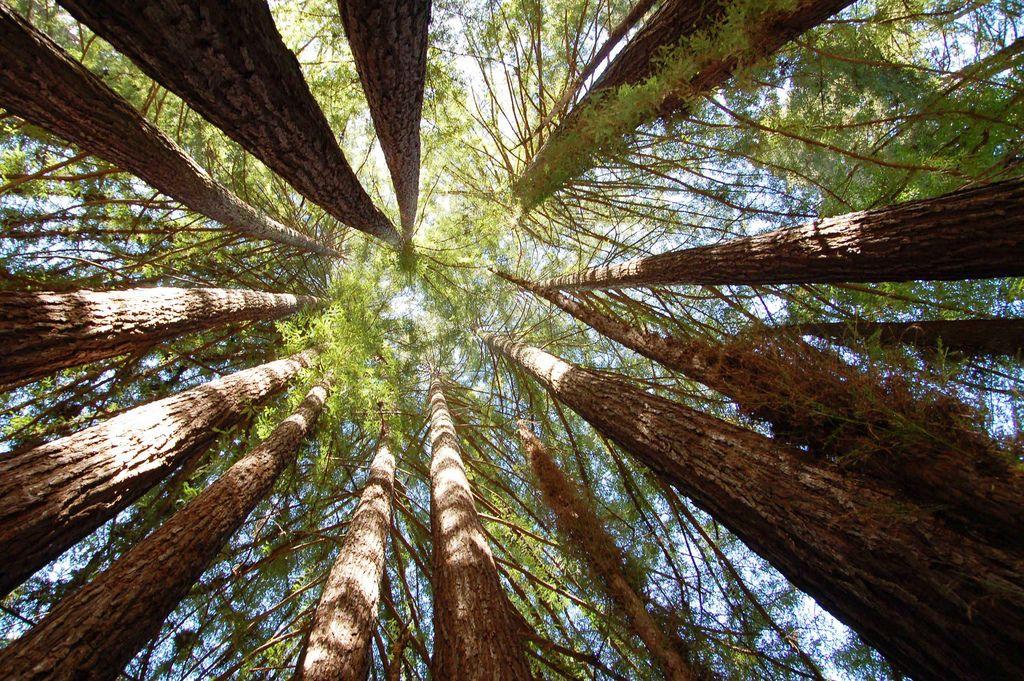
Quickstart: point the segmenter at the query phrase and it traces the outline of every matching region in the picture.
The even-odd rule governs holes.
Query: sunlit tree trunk
[[[115,679],[140,648],[159,632],[165,618],[177,605],[262,498],[268,496],[281,472],[294,460],[299,445],[315,423],[328,393],[320,384],[311,390],[295,413],[280,423],[267,439],[229,468],[217,481],[94,580],[59,603],[39,624],[0,653],[0,667],[6,680],[19,681],[51,679]]]
[[[215,180],[166,135],[149,122],[125,100],[5,4],[0,2],[0,105],[16,115],[139,177],[156,189],[194,211],[248,236],[274,241],[324,255],[337,256],[335,250],[260,214]]]
[[[295,375],[315,358],[313,350],[292,357],[244,370],[127,411],[91,428],[0,460],[0,591],[4,594],[127,507],[184,462],[207,451],[223,431],[240,421],[251,407],[284,389]]]
[[[431,674],[434,679],[458,679],[486,681],[505,679],[527,680],[531,678],[523,647],[522,625],[514,616],[511,605],[502,589],[494,560],[475,508],[472,491],[466,476],[453,420],[444,397],[439,377],[435,373],[430,385],[431,495],[431,525],[433,541],[434,645]]]
[[[0,390],[6,390],[67,368],[146,349],[163,340],[235,322],[281,318],[317,301],[315,297],[242,290],[204,288],[190,289],[158,287],[99,292],[86,290],[68,293],[30,292],[0,292]]]
[[[370,473],[342,546],[328,578],[314,616],[311,632],[302,655],[296,678],[306,681],[360,680],[366,678],[369,672],[371,638],[377,622],[381,582],[390,527],[395,468],[395,461],[385,441],[386,434],[382,431],[382,438],[370,468]]]
[[[485,343],[539,381],[555,397],[722,523],[796,585],[915,678],[1000,678],[1015,675],[1024,662],[1024,573],[1020,561],[999,549],[957,532],[888,488],[758,434],[649,393],[618,377],[578,368],[541,350],[484,333]]]

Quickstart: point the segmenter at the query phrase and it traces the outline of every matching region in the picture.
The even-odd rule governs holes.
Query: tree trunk
[[[342,546],[326,583],[314,616],[311,632],[301,657],[297,678],[305,681],[366,680],[369,671],[371,639],[377,623],[381,581],[390,526],[395,467],[395,461],[384,440],[386,436],[382,431],[382,440],[370,468],[370,473]]]
[[[0,392],[33,381],[63,369],[149,348],[163,340],[240,321],[278,319],[317,301],[314,297],[240,290],[206,288],[190,289],[157,287],[100,292],[86,290],[67,293],[0,292]]]
[[[341,17],[378,137],[393,181],[400,210],[403,238],[410,239],[414,228],[418,197],[420,162],[420,119],[423,101],[426,71],[428,30],[432,0],[338,0]]]
[[[84,680],[115,679],[138,651],[159,632],[163,622],[257,505],[272,489],[281,472],[294,460],[298,447],[319,416],[328,392],[322,384],[310,391],[296,412],[279,424],[267,439],[233,465],[219,479],[164,524],[86,586],[70,595],[24,636],[0,652],[0,663],[5,679],[21,681],[51,679]]]
[[[645,600],[627,577],[624,557],[612,538],[603,528],[603,523],[575,485],[564,475],[539,439],[533,434],[525,423],[520,423],[519,433],[526,453],[544,500],[554,513],[559,530],[574,546],[604,587],[609,596],[625,616],[634,633],[641,639],[651,655],[660,667],[666,679],[680,681],[706,677],[710,675],[696,673],[680,651],[685,649],[683,642],[673,635],[667,634],[647,611]]]
[[[959,191],[935,198],[813,221],[804,225],[731,240],[721,244],[674,251],[557,277],[541,283],[541,287],[570,290],[660,286],[680,284],[731,285],[928,280],[953,280],[1024,275],[1024,177]]]
[[[722,523],[802,590],[855,630],[908,674],[921,679],[967,678],[976,679],[1013,677],[1024,663],[1024,577],[1021,563],[1000,550],[951,530],[942,522],[883,486],[749,431],[639,389],[619,377],[578,368],[540,350],[484,333],[484,341],[495,351],[511,359],[589,423]]]
[[[0,593],[6,593],[128,506],[184,462],[205,452],[225,430],[241,419],[252,406],[284,389],[292,378],[316,356],[313,350],[295,356],[229,375],[163,399],[136,407],[91,428],[0,460]]]
[[[430,385],[431,495],[431,523],[433,543],[434,651],[430,675],[436,679],[458,679],[468,681],[529,680],[531,676],[522,643],[521,626],[502,588],[494,561],[475,508],[472,491],[465,473],[453,420],[444,397],[439,377],[435,374]]]
[[[14,114],[136,175],[158,190],[192,210],[248,236],[274,241],[323,255],[338,256],[337,251],[271,219],[261,215],[215,180],[167,136],[146,119],[125,100],[4,3],[0,3],[0,104]],[[176,46],[181,35],[170,43]]]

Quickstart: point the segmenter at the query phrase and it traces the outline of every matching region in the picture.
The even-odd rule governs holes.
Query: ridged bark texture
[[[369,673],[371,640],[377,624],[381,582],[390,527],[394,487],[395,459],[383,440],[371,464],[369,476],[350,524],[343,544],[326,583],[314,616],[312,627],[296,678],[306,681],[364,680]]]
[[[157,401],[142,405],[80,432],[0,460],[0,593],[6,593],[128,506],[184,462],[205,452],[219,437],[219,432],[237,423],[252,406],[284,389],[292,378],[316,356],[311,350],[292,357],[235,373]]]
[[[259,213],[214,179],[166,135],[149,122],[125,100],[5,4],[0,1],[0,104],[14,114],[141,178],[153,187],[192,210],[247,236],[278,242],[326,256],[338,256],[337,251]]]
[[[265,0],[221,0],[205,3],[176,0],[59,0],[70,13],[133,60],[146,74],[182,98],[185,102],[291,184],[302,195],[325,209],[338,220],[396,246],[399,235],[389,220],[375,207],[346,159],[327,120],[308,87],[295,55],[284,44]]]
[[[228,469],[220,478],[152,534],[117,560],[108,570],[58,604],[55,609],[25,635],[0,652],[0,668],[9,681],[37,681],[57,679],[72,681],[115,679],[137,652],[159,632],[165,618],[177,605],[262,498],[269,494],[282,471],[294,460],[298,448],[321,412],[328,390],[320,384],[310,391],[296,412],[280,423],[268,438]]]
[[[340,14],[397,196],[404,240],[411,238],[415,222],[418,197],[420,162],[420,122],[426,73],[428,29],[431,11],[431,0],[338,0]]]
[[[611,536],[603,529],[602,522],[576,485],[565,476],[540,440],[525,423],[521,423],[519,429],[520,438],[545,502],[553,512],[559,530],[585,560],[612,600],[625,616],[634,633],[641,639],[667,680],[682,681],[705,677],[697,674],[680,652],[684,645],[676,636],[666,633],[647,611],[645,600],[627,575],[624,557]]]
[[[433,543],[434,647],[431,669],[431,678],[488,681],[507,680],[528,681],[531,677],[523,646],[522,625],[514,616],[511,605],[502,589],[494,560],[475,508],[472,491],[465,472],[454,424],[445,399],[439,377],[432,378],[429,394],[431,451],[431,524]]]
[[[953,531],[929,513],[903,501],[902,495],[758,434],[646,392],[617,377],[578,368],[540,350],[484,333],[484,341],[496,352],[507,357],[603,434],[718,520],[789,579],[913,677],[923,679],[987,679],[1013,677],[1024,663],[1024,573],[1020,562],[997,549]]]
[[[912,322],[872,322],[859,320],[852,323],[805,323],[792,326],[788,330],[804,335],[812,335],[823,339],[835,341],[856,348],[858,339],[875,338],[883,345],[910,345],[921,351],[927,358],[941,349],[959,355],[980,357],[1017,356],[1024,354],[1024,319],[976,319],[916,321]]]
[[[163,340],[240,321],[277,319],[316,302],[315,297],[267,293],[251,290],[203,288],[192,289],[156,287],[103,292],[84,290],[70,293],[0,292],[0,391],[30,382],[63,369],[146,349]]]
[[[541,282],[540,287],[568,290],[663,286],[676,284],[745,285],[844,282],[878,282],[920,280],[953,280],[1024,275],[1024,178],[1015,178],[924,200],[818,220],[794,228],[780,229],[756,236],[733,239],[722,244],[680,250],[590,269]]]

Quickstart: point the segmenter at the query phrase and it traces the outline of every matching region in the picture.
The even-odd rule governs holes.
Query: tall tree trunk
[[[796,227],[772,231],[758,236],[733,239],[722,244],[679,250],[557,277],[541,283],[542,287],[568,290],[658,286],[680,284],[727,285],[928,280],[951,280],[1024,275],[1024,178],[1015,178],[924,200],[818,220]]]
[[[523,647],[522,626],[502,588],[492,554],[475,508],[472,491],[465,473],[453,420],[443,394],[440,379],[435,373],[430,384],[431,496],[431,524],[433,543],[434,643],[431,676],[436,679],[460,679],[468,681],[527,680],[531,678]]]
[[[257,505],[272,489],[281,472],[294,460],[298,448],[321,412],[328,390],[320,384],[309,392],[295,413],[280,423],[267,439],[229,468],[219,479],[164,524],[86,586],[70,595],[24,636],[0,652],[0,663],[5,679],[21,681],[51,679],[84,680],[115,679],[137,652],[160,631],[163,622]]]
[[[128,506],[184,462],[205,452],[219,437],[219,432],[237,423],[252,406],[283,390],[295,375],[314,360],[314,350],[229,375],[166,398],[136,407],[91,428],[0,460],[0,593],[5,594]]]
[[[337,138],[309,88],[296,57],[284,44],[265,0],[226,0],[199,4],[182,0],[59,0],[69,12],[133,60],[146,74],[182,98],[185,102],[291,184],[302,195],[317,204],[340,221],[396,246],[400,236],[388,219],[373,203],[338,145]]]
[[[377,622],[381,580],[383,575],[387,542],[390,528],[394,487],[395,461],[386,444],[386,432],[382,429],[381,440],[370,468],[370,473],[342,546],[326,583],[314,616],[312,628],[301,658],[296,678],[306,681],[361,680],[367,678],[370,665],[370,649],[372,637]]]
[[[414,229],[418,198],[420,163],[420,122],[426,72],[428,27],[431,13],[431,0],[338,0],[341,17],[374,124],[394,185],[401,215],[403,238],[408,241]]]
[[[575,485],[564,475],[541,442],[524,423],[520,423],[519,433],[526,453],[544,500],[554,513],[559,530],[572,543],[604,587],[609,596],[622,612],[636,635],[641,639],[651,655],[660,667],[666,679],[677,681],[708,677],[707,673],[695,671],[681,652],[686,646],[676,636],[665,632],[647,611],[645,600],[627,577],[624,557],[612,538],[603,528],[603,523]]]
[[[67,368],[146,349],[163,340],[240,321],[277,319],[318,301],[315,297],[267,293],[257,291],[207,288],[189,289],[157,287],[101,292],[85,290],[68,293],[0,292],[0,392],[18,386]]]
[[[901,495],[858,474],[847,472],[758,434],[646,392],[617,377],[576,367],[543,351],[484,333],[484,341],[495,351],[511,359],[563,403],[722,523],[796,585],[860,634],[908,674],[920,679],[1013,677],[1024,663],[1024,575],[1020,561],[996,548],[956,532],[928,512],[906,502]]]
[[[215,180],[166,135],[147,120],[125,100],[5,4],[0,1],[0,104],[14,114],[136,175],[158,190],[192,210],[248,236],[278,242],[323,255],[338,256],[337,251],[259,213]],[[171,44],[177,45],[180,35]]]

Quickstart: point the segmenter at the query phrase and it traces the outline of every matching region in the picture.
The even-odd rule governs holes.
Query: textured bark
[[[317,301],[314,297],[240,290],[206,288],[190,289],[157,287],[101,292],[86,290],[68,293],[0,292],[0,390],[6,390],[67,368],[146,349],[163,340],[239,321],[278,319]]]
[[[39,126],[139,177],[161,192],[199,213],[245,235],[274,241],[324,255],[338,256],[333,249],[260,214],[216,181],[167,136],[149,122],[126,101],[5,4],[0,3],[0,105],[29,122]]]
[[[525,424],[520,423],[519,433],[528,459],[545,501],[554,513],[559,530],[577,548],[577,552],[583,557],[612,600],[622,612],[636,635],[641,639],[667,679],[678,681],[707,677],[694,671],[679,650],[685,649],[683,642],[673,635],[666,633],[647,611],[645,600],[627,577],[624,557],[612,538],[602,527],[602,523],[593,509],[584,499],[582,492],[561,471],[542,443]]]
[[[368,678],[371,640],[376,627],[386,549],[391,520],[395,461],[382,437],[358,506],[352,518],[343,544],[326,583],[315,613],[311,631],[303,653],[296,678],[306,681],[362,680]]]
[[[526,680],[531,678],[522,643],[521,626],[501,586],[495,563],[475,508],[472,491],[465,473],[453,420],[446,403],[439,378],[435,374],[430,385],[431,495],[431,524],[433,543],[434,651],[430,675],[436,679],[457,679],[469,681]]]
[[[280,423],[268,438],[228,469],[219,479],[164,524],[86,586],[70,595],[24,636],[0,652],[0,663],[5,679],[21,681],[51,679],[84,680],[115,679],[137,652],[158,633],[166,617],[186,594],[261,499],[269,494],[282,471],[294,460],[299,445],[314,424],[328,395],[325,386],[314,386],[295,413]]]
[[[297,60],[282,41],[265,0],[222,0],[205,4],[181,0],[59,0],[64,8],[134,61],[149,76],[182,98],[185,102],[291,184],[302,195],[319,205],[339,220],[396,246],[399,235],[388,219],[373,204],[341,150],[327,120],[310,91]]]
[[[542,383],[551,394],[722,523],[793,582],[913,677],[924,679],[1013,677],[1024,663],[1024,573],[1021,563],[995,548],[953,531],[931,514],[903,501],[901,496],[857,474],[847,472],[762,436],[639,389],[619,377],[578,368],[538,349],[484,333],[485,342]]]
[[[420,162],[420,119],[423,101],[426,70],[428,29],[431,11],[431,0],[338,0],[339,9],[374,124],[394,184],[400,212],[404,240],[410,239],[414,228],[418,197]]]
[[[879,282],[917,280],[951,280],[1024,275],[1024,177],[950,193],[939,197],[814,221],[798,227],[772,231],[762,235],[734,239],[721,244],[668,252],[619,264],[593,268],[541,282],[540,287],[562,289],[596,289],[657,286],[678,284],[733,285],[845,282]]]
[[[856,348],[858,339],[875,337],[883,345],[909,345],[915,347],[927,356],[932,355],[941,348],[952,353],[967,356],[1021,356],[1024,351],[1024,319],[974,319],[916,321],[912,322],[879,322],[857,321],[853,323],[809,323],[794,325],[786,329],[804,335],[812,335]]]
[[[9,591],[128,506],[184,462],[206,451],[219,438],[219,432],[238,422],[250,407],[285,388],[290,380],[316,356],[312,350],[301,354],[229,375],[166,398],[142,405],[80,432],[0,460],[0,594]]]

